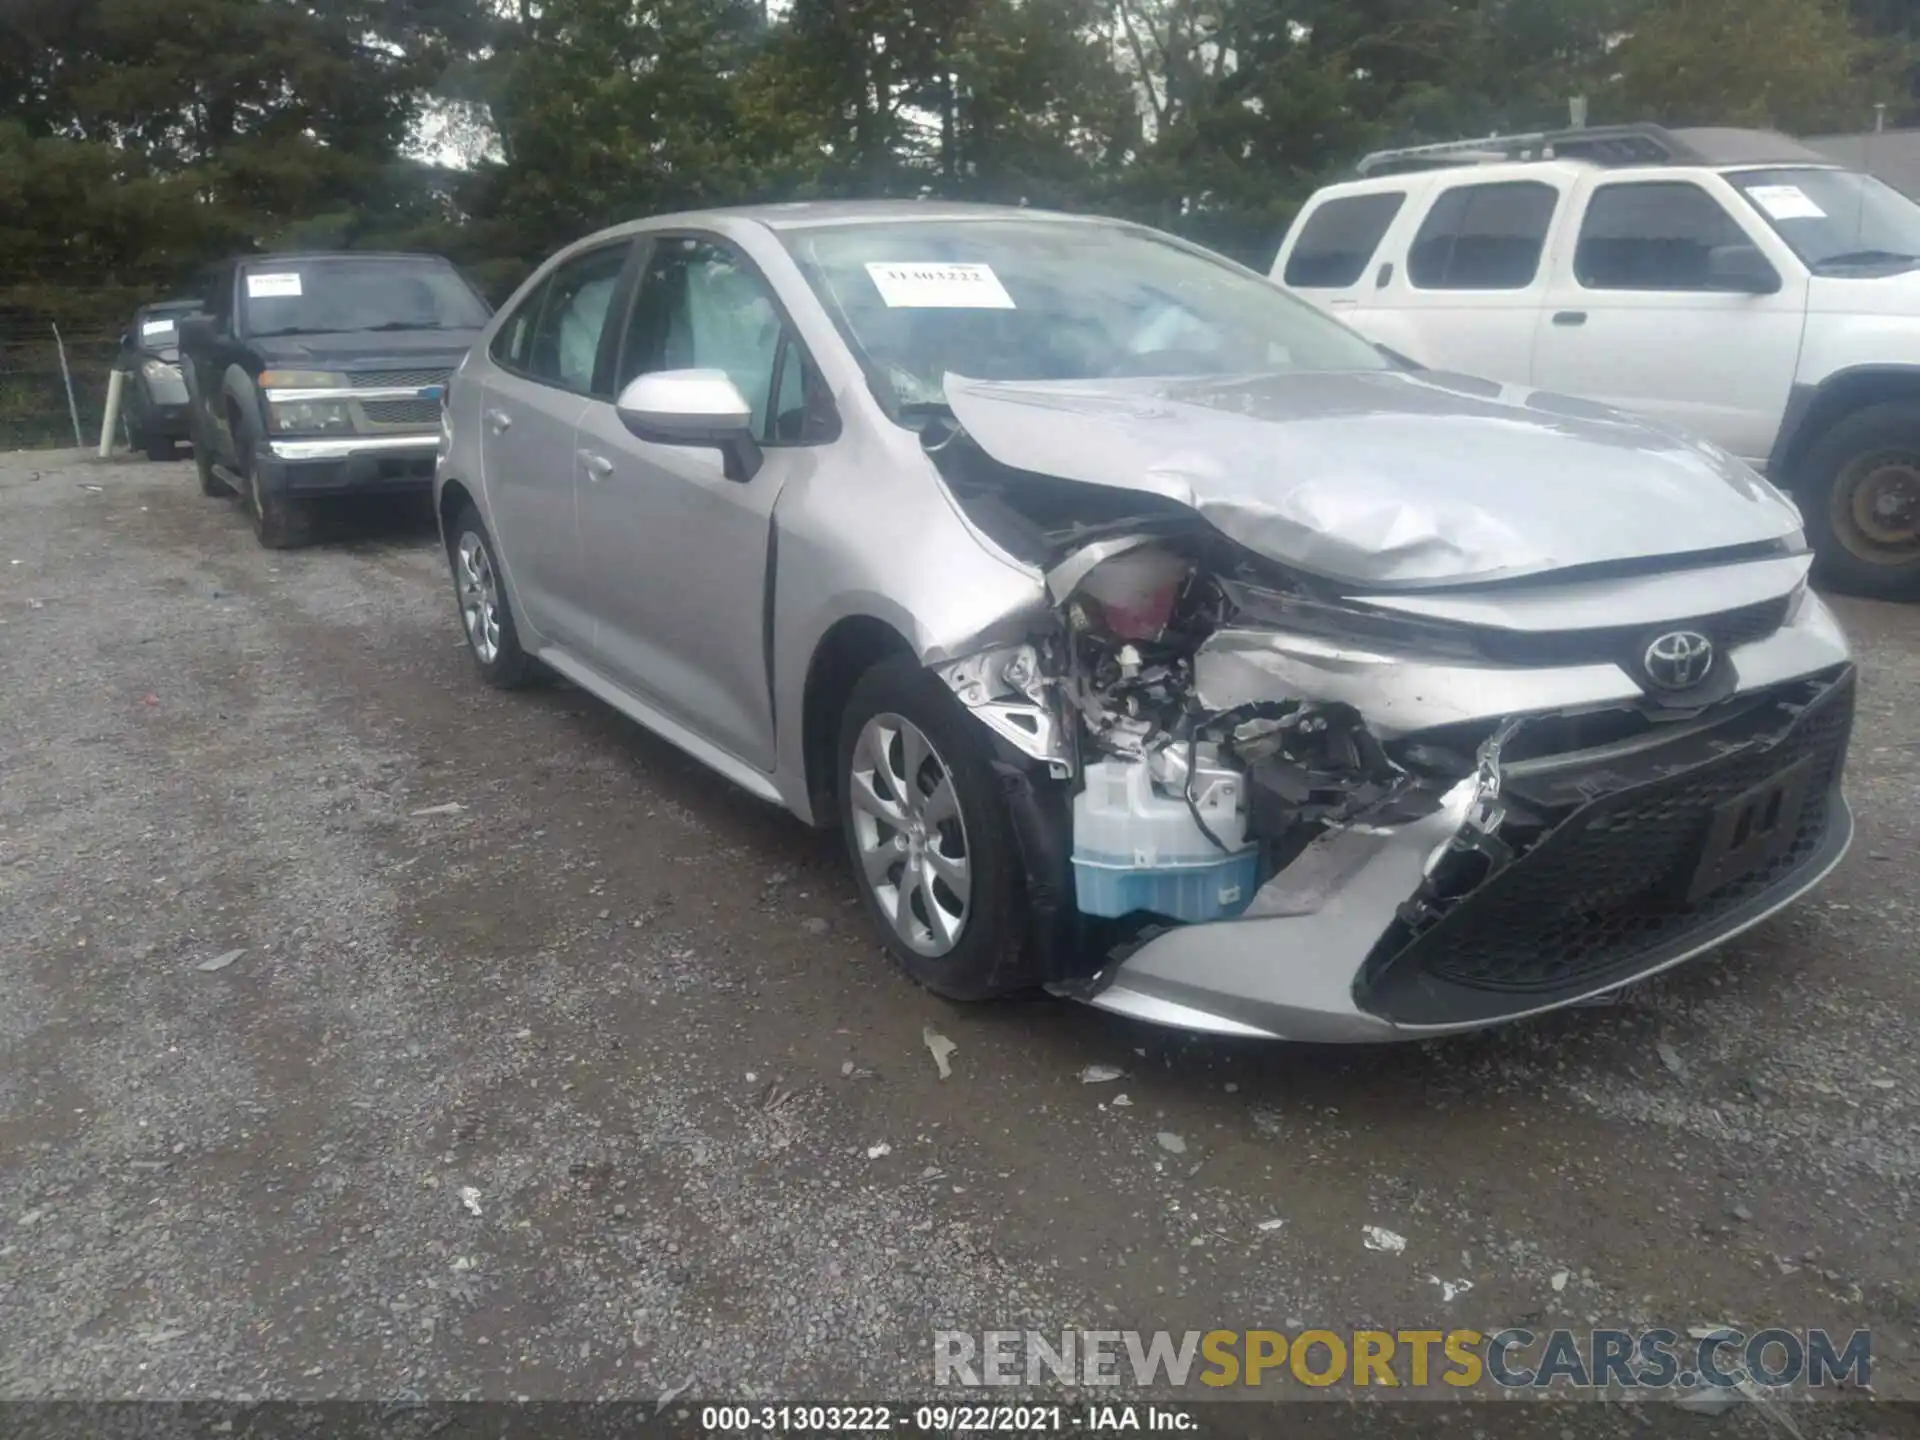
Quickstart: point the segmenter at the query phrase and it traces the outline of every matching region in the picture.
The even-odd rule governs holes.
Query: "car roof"
[[[1107,217],[1079,215],[1015,206],[924,200],[839,200],[752,204],[648,216],[599,232],[603,237],[676,227],[724,228],[727,224],[746,222],[779,232],[817,227],[891,223],[959,223],[988,220],[1019,220],[1044,223],[1127,226],[1129,222]]]

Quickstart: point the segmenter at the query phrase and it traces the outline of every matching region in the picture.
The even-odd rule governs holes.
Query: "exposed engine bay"
[[[1044,981],[1065,988],[1173,927],[1234,918],[1313,915],[1391,834],[1447,810],[1451,831],[1426,859],[1426,879],[1395,896],[1360,987],[1376,983],[1408,1016],[1503,1006],[1492,991],[1572,992],[1632,960],[1631,948],[1608,938],[1615,913],[1665,904],[1673,884],[1652,872],[1569,917],[1553,899],[1521,906],[1541,927],[1533,948],[1569,947],[1578,964],[1535,974],[1521,946],[1502,973],[1467,977],[1488,999],[1448,1000],[1431,974],[1410,1001],[1393,1000],[1411,967],[1388,965],[1395,955],[1449,944],[1466,897],[1505,893],[1493,882],[1534,850],[1578,849],[1592,817],[1632,796],[1687,784],[1706,808],[1680,826],[1662,867],[1693,878],[1672,905],[1673,933],[1739,901],[1738,886],[1817,849],[1816,803],[1845,750],[1843,730],[1786,782],[1766,778],[1817,709],[1851,713],[1850,683],[1838,674],[1786,692],[1732,699],[1733,665],[1680,700],[1632,689],[1601,705],[1483,707],[1462,723],[1440,724],[1418,705],[1392,713],[1393,674],[1450,683],[1616,657],[1620,635],[1602,629],[1531,636],[1384,612],[1241,546],[1182,505],[1003,466],[949,421],[934,420],[922,436],[961,508],[997,543],[1044,574],[1048,605],[1024,637],[939,668],[957,697],[1020,758],[999,768],[1042,932]],[[1708,864],[1694,856],[1709,823],[1733,801],[1749,805],[1766,834],[1744,823],[1731,849]],[[1785,594],[1739,618],[1752,634],[1779,629],[1794,605]],[[1747,756],[1766,793],[1708,791]],[[1515,779],[1542,765],[1562,778],[1550,796],[1534,780],[1516,797]],[[1597,924],[1590,946],[1564,927]],[[1698,877],[1718,874],[1722,890],[1709,895]]]
[[[1332,828],[1383,823],[1433,809],[1446,785],[1471,769],[1473,758],[1453,759],[1457,774],[1422,773],[1393,757],[1353,705],[1285,694],[1232,705],[1208,705],[1197,678],[1197,659],[1216,633],[1282,621],[1312,630],[1315,603],[1304,589],[1185,510],[999,466],[951,428],[935,423],[926,441],[968,514],[1008,550],[1044,570],[1051,604],[1049,618],[1021,643],[995,648],[943,667],[940,673],[964,704],[1005,742],[1041,767],[1066,799],[1074,908],[1084,917],[1201,923],[1242,914],[1261,886]]]

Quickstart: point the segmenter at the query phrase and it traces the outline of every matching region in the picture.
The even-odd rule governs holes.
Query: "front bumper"
[[[271,440],[258,465],[263,490],[299,498],[368,493],[429,492],[432,486],[438,446],[438,433]]]
[[[1744,692],[1670,739],[1514,764],[1500,775],[1499,817],[1490,819],[1484,778],[1469,777],[1448,790],[1432,811],[1402,825],[1331,830],[1265,885],[1245,918],[1163,931],[1071,992],[1099,1007],[1159,1023],[1217,1033],[1320,1042],[1378,1042],[1477,1029],[1581,1003],[1681,963],[1758,923],[1816,885],[1844,856],[1854,828],[1841,785],[1854,705],[1855,673],[1843,660],[1820,674]]]

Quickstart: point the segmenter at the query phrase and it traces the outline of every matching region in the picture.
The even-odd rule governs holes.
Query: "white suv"
[[[1838,166],[1782,135],[1752,131],[1626,125],[1382,151],[1360,162],[1357,179],[1320,189],[1295,220],[1272,267],[1272,278],[1382,345],[1424,366],[1596,399],[1661,420],[1718,444],[1762,470],[1799,501],[1823,578],[1835,589],[1889,598],[1920,599],[1920,206],[1877,180]]]

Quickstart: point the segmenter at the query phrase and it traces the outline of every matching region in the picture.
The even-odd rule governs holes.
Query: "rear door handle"
[[[591,477],[596,480],[604,479],[611,474],[614,468],[612,461],[601,455],[582,449],[577,452],[578,458]]]
[[[491,409],[486,412],[486,421],[495,434],[503,433],[512,426],[512,417],[504,411],[497,409]]]
[[[1569,311],[1560,311],[1553,316],[1553,324],[1566,327],[1577,327],[1585,324],[1588,318],[1587,312]]]

